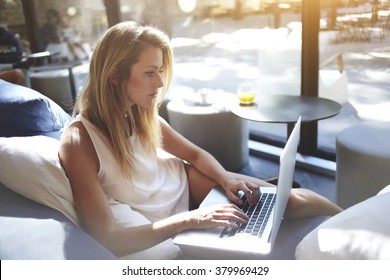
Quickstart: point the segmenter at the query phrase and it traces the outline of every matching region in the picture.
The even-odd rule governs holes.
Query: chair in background
[[[249,161],[249,150],[248,145],[249,133],[247,121],[240,118],[231,113],[228,106],[225,102],[229,102],[229,98],[235,99],[235,97],[225,93],[214,102],[207,104],[194,102],[191,100],[173,99],[167,103],[167,112],[170,125],[182,135],[211,154],[221,163],[223,167],[230,171],[238,171]]]
[[[21,72],[23,76],[23,81],[24,82],[18,83],[27,87],[30,87],[29,70],[32,66],[39,64],[43,61],[41,60],[48,59],[50,56],[50,52],[44,51],[45,52],[40,52],[28,54],[23,54],[19,57],[15,57],[15,61],[10,61],[8,60],[4,61],[0,55],[0,71],[5,71],[16,70],[18,71],[14,71],[15,73],[21,71]]]
[[[371,121],[351,126],[342,131],[337,137],[336,142],[336,182],[337,204],[344,208],[347,208],[377,194],[381,189],[390,184],[390,122]]]
[[[62,107],[67,112],[71,112],[78,94],[79,94],[86,80],[89,69],[89,63],[73,62],[75,63],[55,63],[31,68],[29,72],[29,80],[32,88],[50,98]]]

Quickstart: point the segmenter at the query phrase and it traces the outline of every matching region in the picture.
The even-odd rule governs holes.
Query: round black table
[[[337,102],[327,99],[318,97],[304,96],[278,95],[270,95],[268,96],[261,96],[256,99],[253,105],[247,106],[240,105],[239,102],[232,104],[231,109],[232,113],[242,118],[253,121],[275,123],[287,123],[288,127],[288,135],[289,135],[300,115],[301,117],[301,121],[304,122],[316,121],[332,117],[338,114],[341,110],[342,106]]]

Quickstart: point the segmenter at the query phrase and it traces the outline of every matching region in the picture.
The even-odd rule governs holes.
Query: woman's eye
[[[146,72],[146,74],[148,77],[152,77],[154,73],[155,72]]]

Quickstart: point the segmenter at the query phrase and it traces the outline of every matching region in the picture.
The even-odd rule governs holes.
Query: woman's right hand
[[[248,217],[240,208],[233,204],[219,204],[194,210],[189,212],[191,216],[190,217],[190,227],[194,229],[202,229],[220,226],[226,226],[230,228],[234,228],[238,227],[237,223],[241,224],[248,222]]]

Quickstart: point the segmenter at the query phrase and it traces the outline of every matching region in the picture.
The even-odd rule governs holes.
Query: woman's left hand
[[[238,192],[241,190],[247,198],[250,205],[252,206],[258,202],[260,195],[260,189],[258,185],[250,181],[234,179],[231,179],[223,186],[228,197],[231,200],[236,204],[238,205],[242,205],[243,203],[242,199],[239,196]]]

